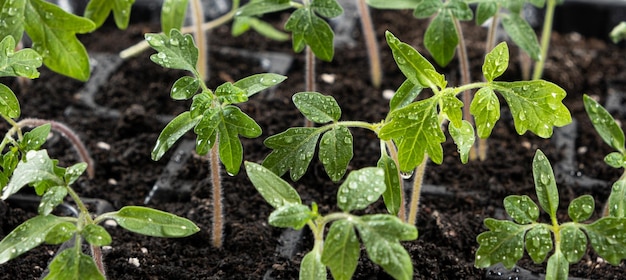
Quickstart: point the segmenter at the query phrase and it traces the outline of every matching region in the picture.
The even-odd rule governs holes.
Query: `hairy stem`
[[[545,16],[543,26],[541,38],[541,51],[539,59],[535,65],[533,73],[533,80],[539,79],[542,77],[545,64],[545,62],[547,59],[548,51],[550,43],[550,38],[552,30],[553,20],[554,13],[556,5],[556,0],[547,0]]]
[[[310,92],[316,92],[315,62],[315,56],[312,50],[309,46],[306,46],[305,51],[305,91]],[[314,123],[305,118],[304,125],[306,127],[312,127]]]
[[[469,60],[467,54],[467,48],[465,44],[462,28],[460,23],[458,19],[454,18],[455,28],[459,38],[458,53],[459,57],[459,61],[461,76],[461,83],[464,85],[470,84],[471,80],[471,76],[469,66]],[[462,99],[464,104],[463,109],[463,119],[467,120],[473,127],[474,122],[470,112],[470,106],[472,99],[472,94],[470,90],[464,90]],[[471,148],[469,156],[470,160],[475,160],[477,156],[476,155],[475,147]]]
[[[92,257],[97,267],[100,272],[105,278],[106,280],[106,271],[102,255],[102,251],[100,247],[94,245],[90,245]]]
[[[497,33],[497,28],[499,24],[499,14],[497,11],[492,18],[491,23],[488,29],[488,33],[485,46],[485,54],[492,50],[495,46],[496,37]],[[488,146],[488,142],[486,138],[479,138],[477,143],[478,151],[478,159],[482,161],[486,160],[487,156]],[[498,9],[499,11],[499,6]],[[464,104],[467,105],[469,104]]]
[[[361,24],[369,59],[370,65],[370,76],[372,84],[377,88],[381,87],[382,77],[382,70],[380,57],[378,48],[378,44],[376,40],[374,29],[371,17],[370,12],[365,0],[356,0],[359,13],[361,17]]]
[[[210,156],[209,160],[212,186],[213,214],[212,237],[213,246],[217,248],[222,247],[223,241],[223,215],[222,194],[221,173],[220,175],[221,168],[219,160],[219,152],[217,140],[210,151]]]
[[[421,191],[424,176],[427,163],[428,163],[428,156],[429,155],[425,154],[422,163],[416,167],[416,170],[414,176],[413,188],[412,190],[410,206],[407,222],[415,226],[417,221],[417,216]]]

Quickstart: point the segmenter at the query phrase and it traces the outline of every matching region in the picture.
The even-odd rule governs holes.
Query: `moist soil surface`
[[[611,150],[596,134],[583,109],[582,93],[596,97],[603,104],[621,94],[619,86],[625,81],[626,55],[624,48],[607,42],[602,38],[587,38],[575,33],[554,33],[544,78],[563,87],[569,93],[564,102],[571,111],[575,124],[556,130],[554,139],[542,139],[530,133],[516,134],[507,105],[502,105],[502,116],[489,139],[488,160],[461,164],[455,145],[449,139],[444,144],[445,160],[440,166],[429,162],[424,182],[427,186],[422,195],[417,224],[419,239],[402,243],[412,257],[415,279],[499,279],[501,271],[474,268],[474,255],[478,246],[475,237],[486,229],[481,222],[488,217],[506,219],[502,201],[508,194],[528,195],[535,199],[531,162],[537,149],[542,149],[556,168],[561,204],[558,212],[565,219],[568,202],[585,193],[596,198],[596,219],[609,195],[611,185],[622,171],[610,168],[602,160]],[[151,161],[150,152],[167,119],[188,109],[189,102],[170,100],[169,90],[176,79],[188,73],[163,68],[149,61],[151,50],[119,63],[99,85],[93,81],[82,83],[41,68],[41,77],[27,84],[10,78],[2,81],[15,91],[22,106],[22,117],[49,119],[62,122],[77,131],[91,153],[96,171],[92,180],[85,176],[74,186],[81,196],[108,201],[115,210],[127,205],[142,205],[176,153],[176,145],[159,161]],[[152,198],[147,205],[192,219],[202,230],[189,238],[174,239],[152,238],[128,232],[116,226],[106,225],[113,239],[112,245],[103,248],[108,279],[297,279],[299,264],[304,254],[313,247],[310,231],[303,230],[293,249],[285,248],[284,230],[268,226],[267,219],[272,209],[255,190],[243,171],[234,176],[222,173],[225,227],[223,248],[211,247],[212,203],[207,160],[193,154],[181,165],[182,169],[162,181],[171,183],[170,188],[187,190]],[[271,151],[263,145],[264,138],[303,124],[303,119],[291,101],[292,94],[304,90],[304,54],[292,54],[290,43],[269,41],[252,31],[234,39],[225,25],[210,32],[210,85],[213,89],[219,84],[262,72],[267,61],[251,58],[248,54],[255,51],[282,54],[293,59],[286,72],[287,80],[270,91],[255,95],[240,108],[257,121],[264,131],[260,138],[243,140],[245,161],[261,162]],[[368,62],[358,22],[355,28],[347,33],[348,43],[338,46],[333,62],[320,62],[317,67],[318,91],[335,97],[342,109],[342,120],[381,121],[388,111],[388,101],[383,97],[382,90],[395,90],[405,79],[398,69],[384,40],[384,31],[388,30],[426,55],[421,38],[428,22],[413,18],[409,12],[372,11],[385,75],[381,88],[372,87],[369,81]],[[108,24],[93,33],[79,36],[91,54],[114,54],[142,40],[145,32],[158,32],[159,25],[132,21],[130,27],[123,32]],[[305,176],[293,184],[307,204],[317,202],[321,213],[335,211],[337,183],[331,183],[318,160],[314,159]],[[0,266],[0,279],[39,279],[59,246],[44,245]],[[570,267],[570,276],[597,279],[626,279],[625,265],[611,266],[590,250],[580,261]],[[368,131],[353,129],[355,152],[349,170],[375,165],[380,152],[377,137]],[[10,200],[0,204],[0,238],[35,213],[28,203]],[[485,30],[468,23],[465,27],[474,80],[479,81],[484,53]],[[53,135],[45,146],[52,157],[59,158],[64,167],[79,161],[76,153],[63,138]],[[391,279],[379,267],[368,260],[364,249],[354,279]],[[501,80],[520,80],[518,48],[511,44],[511,65]],[[81,94],[95,85],[94,103],[111,110],[106,113],[86,105]],[[454,61],[443,70],[451,85],[458,85],[458,64]],[[537,273],[545,273],[545,264],[534,264],[526,254],[519,266]],[[378,201],[363,213],[382,213],[386,208]],[[281,26],[287,18],[283,15],[273,15],[268,19]],[[625,119],[624,111],[615,110],[616,119]]]

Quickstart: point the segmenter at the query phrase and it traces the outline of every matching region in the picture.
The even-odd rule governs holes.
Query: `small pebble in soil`
[[[135,267],[139,267],[140,265],[138,258],[129,258],[128,260],[129,264],[131,264],[135,266]]]
[[[384,90],[383,90],[382,94],[384,99],[388,100],[392,100],[390,99],[393,98],[393,97],[395,93],[396,92],[390,89],[386,89]]]

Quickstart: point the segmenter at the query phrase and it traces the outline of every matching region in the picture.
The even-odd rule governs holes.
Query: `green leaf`
[[[378,231],[384,229],[384,225],[381,226],[379,222],[375,221],[368,223],[358,223],[357,226],[360,236],[364,243],[370,260],[379,265],[390,275],[396,279],[412,279],[413,275],[413,270],[411,258],[406,250],[398,241],[391,236],[386,235],[391,231],[387,230]]]
[[[622,259],[626,259],[626,233],[623,228],[626,228],[626,218],[604,217],[591,224],[582,226],[588,236],[592,246],[599,256],[606,260],[613,265],[618,265]]]
[[[483,75],[487,81],[492,81],[496,78],[502,75],[506,70],[508,66],[509,62],[509,51],[506,42],[502,42],[496,46],[493,50],[488,53],[485,58],[485,61],[482,67]]]
[[[170,94],[171,98],[175,100],[186,100],[190,98],[196,94],[200,88],[200,82],[197,78],[189,76],[185,76],[180,78],[176,81],[172,87]]]
[[[370,6],[374,8],[381,9],[399,9],[403,10],[408,9],[414,9],[418,4],[418,3],[423,0],[366,0],[366,3]]]
[[[450,134],[456,144],[462,163],[467,163],[469,155],[470,150],[474,143],[475,139],[475,135],[473,127],[468,121],[464,120],[462,122],[462,126],[459,128],[456,127],[453,122],[450,122],[448,126]]]
[[[263,165],[278,175],[281,176],[290,170],[290,176],[292,180],[296,181],[304,175],[314,155],[316,145],[320,135],[320,131],[315,128],[309,128],[299,127],[297,128],[290,128],[283,132],[267,138],[264,142],[265,146],[273,150],[263,161]]]
[[[45,241],[47,244],[51,244],[55,245],[63,243],[71,239],[77,231],[76,225],[70,222],[62,222],[53,226],[45,237]]]
[[[187,132],[196,126],[200,122],[201,118],[191,118],[189,111],[182,113],[169,122],[160,134],[154,147],[151,154],[152,159],[156,161],[160,159],[174,144],[175,142]]]
[[[478,4],[476,12],[476,23],[477,25],[481,25],[496,14],[498,10],[498,4],[495,2],[480,2],[482,3],[478,3]]]
[[[11,89],[4,84],[0,84],[0,114],[10,118],[18,118],[21,113],[19,102],[17,98]]]
[[[301,262],[299,276],[299,280],[312,280],[327,279],[327,274],[325,265],[322,263],[321,258],[319,251],[314,249],[308,253],[304,256]]]
[[[612,29],[609,35],[612,41],[616,44],[620,42],[622,40],[626,39],[626,21],[622,21]]]
[[[545,259],[547,255],[553,248],[553,242],[551,232],[546,228],[542,226],[536,226],[527,231],[525,238],[525,243],[526,249],[533,262],[538,263],[542,263]]]
[[[379,168],[372,167],[369,167],[354,171],[349,174],[345,181],[341,184],[337,193],[337,204],[340,209],[346,212],[364,209],[379,198],[386,189],[385,183],[384,170]]]
[[[239,136],[240,135],[247,138],[254,138],[260,136],[262,132],[261,128],[254,120],[244,113],[237,107],[232,106],[227,106],[222,111],[222,119],[219,123],[218,127],[219,147],[219,151],[220,159],[229,174],[236,174],[239,172],[240,166],[243,160],[243,148]]]
[[[406,79],[402,84],[396,91],[394,95],[390,101],[390,111],[394,111],[394,110],[402,108],[408,105],[413,102],[422,91],[422,87],[418,85],[413,84],[410,80]]]
[[[174,29],[170,31],[170,35],[150,33],[145,34],[145,38],[151,47],[159,52],[150,56],[150,59],[154,62],[166,68],[186,70],[195,73],[196,66],[198,58],[198,49],[194,43],[192,35],[188,34],[183,34],[178,30]]]
[[[348,280],[352,278],[357,266],[360,253],[360,245],[354,229],[353,224],[345,220],[339,220],[332,224],[325,240],[324,248],[321,261],[327,266],[328,266],[334,279],[341,280]]]
[[[427,50],[430,52],[437,64],[443,67],[447,66],[454,56],[456,48],[459,42],[458,34],[454,24],[454,18],[447,12],[442,12],[437,15],[429,25],[424,36],[424,44]]]
[[[414,10],[413,15],[417,18],[427,18],[439,12],[443,7],[444,6],[442,1],[440,0],[419,0],[416,7],[414,4],[413,7],[408,8]]]
[[[65,185],[63,181],[54,171],[55,166],[53,161],[49,157],[46,150],[40,150],[36,151],[30,151],[25,155],[26,161],[20,161],[14,171],[13,177],[10,180],[8,185],[3,190],[2,200],[6,200],[11,195],[15,193],[26,185],[47,181],[55,185]]]
[[[185,17],[186,12],[188,8],[188,0],[164,0],[161,11],[161,26],[163,34],[169,34],[172,29],[181,29],[184,23]]]
[[[21,150],[24,151],[37,150],[45,143],[47,138],[49,135],[51,129],[51,125],[52,124],[49,123],[36,127],[30,131],[24,133],[23,137],[19,144]]]
[[[38,78],[40,74],[37,69],[42,65],[42,57],[35,51],[31,49],[23,49],[16,52],[16,42],[12,36],[6,36],[0,43],[0,77],[9,76],[19,76],[26,77],[31,79]]]
[[[25,30],[33,42],[33,48],[42,55],[43,61],[46,66],[54,71],[62,74],[85,82],[90,77],[90,69],[88,53],[76,36],[77,33],[82,34],[95,30],[96,26],[91,20],[68,13],[57,6],[42,0],[29,0],[25,6],[24,15]]]
[[[400,170],[404,172],[409,172],[422,162],[426,153],[436,163],[441,163],[443,160],[443,150],[441,145],[445,140],[445,136],[441,130],[437,112],[437,102],[435,98],[431,98],[415,102],[401,109],[394,111],[391,115],[392,119],[383,126],[379,133],[379,137],[384,140],[394,139],[398,145],[398,153]]]
[[[595,209],[595,202],[593,197],[589,195],[583,195],[573,200],[570,204],[568,208],[568,213],[573,222],[583,222],[589,219],[593,213]]]
[[[394,59],[399,68],[412,84],[420,86],[423,88],[435,88],[436,82],[430,80],[430,75],[426,73],[429,70],[436,71],[433,65],[427,60],[416,50],[411,46],[398,40],[391,32],[387,31],[386,36],[387,42],[392,51]]]
[[[91,0],[87,5],[85,12],[85,17],[93,21],[96,25],[96,27],[102,26],[111,11],[113,12],[114,20],[118,29],[126,29],[130,20],[131,8],[135,0]],[[167,0],[164,4],[164,8],[167,3],[172,1]],[[186,0],[184,4],[186,9]]]
[[[541,150],[537,150],[532,163],[533,171],[533,176],[535,184],[535,188],[539,202],[542,208],[549,214],[551,218],[555,219],[559,201],[559,196],[553,171],[549,161]]]
[[[626,154],[625,141],[624,133],[619,124],[615,120],[609,112],[596,101],[587,95],[583,95],[584,107],[593,125],[597,132],[604,141],[606,143],[616,150],[623,154]]]
[[[189,236],[199,231],[199,228],[191,221],[185,218],[180,217],[170,213],[146,207],[136,206],[125,206],[118,211],[108,214],[107,217],[116,221],[121,227],[133,232],[148,236],[174,238]]]
[[[97,246],[102,246],[109,245],[112,241],[111,237],[107,231],[101,226],[93,224],[87,224],[82,230],[81,234],[90,245]]]
[[[64,222],[61,218],[51,215],[45,216],[36,216],[26,221],[18,226],[0,241],[0,265],[36,247],[44,242],[48,233],[58,224]]]
[[[261,165],[250,162],[245,162],[245,168],[248,176],[253,185],[266,201],[273,207],[277,209],[285,205],[294,204],[301,204],[301,200],[299,195],[295,189],[277,175]]]
[[[626,217],[626,180],[618,180],[613,184],[611,192],[608,201],[608,206],[607,208],[609,212],[609,216],[620,218]]]
[[[515,44],[525,51],[533,60],[537,61],[546,58],[541,58],[540,55],[541,50],[534,30],[532,28],[519,14],[512,13],[506,15],[502,17],[502,24],[504,28],[507,33],[511,38]]]
[[[279,207],[269,215],[269,224],[276,227],[285,228],[292,228],[296,230],[302,229],[315,215],[309,208],[308,206],[301,204],[288,203]]]
[[[333,42],[334,34],[328,23],[319,17],[310,8],[301,8],[294,11],[285,24],[285,30],[293,32],[292,38],[294,52],[301,52],[304,48],[305,44],[309,46],[317,58],[326,61],[331,61],[334,55],[334,47]]]
[[[300,92],[293,95],[292,100],[296,106],[305,117],[315,123],[323,124],[325,123],[338,121],[341,116],[341,110],[335,99],[331,96],[326,96],[316,92]]]
[[[385,214],[375,214],[371,215],[365,215],[361,217],[359,225],[359,230],[365,227],[369,230],[381,235],[385,239],[391,241],[409,241],[417,239],[418,235],[417,228],[413,225],[404,222],[396,216]]]
[[[223,119],[222,114],[222,110],[218,107],[213,107],[215,108],[210,108],[205,111],[204,112],[201,119],[194,128],[194,133],[196,133],[199,139],[203,139],[203,143],[205,143],[210,149],[215,142],[215,138],[217,134],[218,128]],[[204,153],[198,153],[202,155]]]
[[[226,82],[217,87],[215,91],[215,95],[217,96],[220,103],[225,104],[234,104],[246,102],[248,98],[246,91],[234,86],[231,82]]]
[[[260,34],[270,39],[278,41],[287,41],[291,37],[287,34],[275,28],[274,26],[255,17],[237,16],[234,20],[232,25],[231,34],[235,37],[240,35],[247,31],[251,28]]]
[[[546,279],[563,280],[567,280],[569,272],[569,264],[567,260],[561,251],[557,250],[549,259],[547,264],[546,271]]]
[[[2,0],[4,1],[0,1],[0,18],[3,20],[0,20],[0,34],[4,34],[1,36],[9,36],[13,37],[15,41],[20,41],[24,33],[24,23],[23,25],[25,7],[27,0],[22,0],[6,1]]]
[[[103,280],[106,278],[102,275],[101,275],[92,257],[82,253],[80,251],[70,248],[65,250],[64,250],[56,256],[48,266],[49,272],[44,279],[45,280],[61,279],[74,280],[84,279]]]
[[[311,0],[310,5],[313,11],[324,17],[329,18],[338,17],[343,13],[343,9],[339,3],[335,0]]]
[[[470,20],[473,18],[473,12],[472,10],[467,3],[463,0],[449,0],[451,1],[447,1],[445,6],[446,8],[456,19],[465,21]]]
[[[38,211],[39,215],[43,215],[44,216],[48,215],[53,211],[55,207],[61,204],[68,193],[67,188],[63,186],[55,186],[48,189],[44,194],[41,199],[41,201],[38,207]]]
[[[445,91],[439,96],[441,96],[439,104],[441,113],[443,117],[451,121],[456,127],[460,128],[462,125],[462,121],[463,117],[462,112],[462,108],[464,105],[462,101],[458,98],[450,91]]]
[[[502,263],[507,268],[512,268],[519,259],[523,256],[525,227],[506,220],[497,220],[490,218],[486,218],[484,224],[489,230],[478,235],[477,240],[479,247],[476,252],[475,266],[479,268],[485,268],[498,263]]]
[[[338,126],[323,134],[319,148],[319,158],[323,165],[328,175],[334,183],[335,182],[339,181],[344,175],[347,169],[349,163],[353,156],[353,137],[348,128],[344,126]]]
[[[606,164],[614,168],[622,168],[626,167],[626,156],[623,154],[619,152],[612,152],[605,156],[604,161]]]
[[[382,194],[385,205],[389,214],[394,215],[398,215],[402,202],[402,185],[399,178],[399,172],[395,162],[392,158],[385,154],[382,155],[377,164],[377,167],[382,168],[385,173],[385,186],[386,184],[385,192]]]
[[[494,91],[489,87],[483,87],[476,92],[470,106],[470,113],[474,116],[477,129],[477,135],[481,138],[488,138],[500,117],[500,103]]]
[[[279,74],[269,73],[264,73],[262,74],[256,74],[242,79],[234,83],[233,85],[245,91],[248,97],[249,97],[261,91],[278,84],[282,82],[288,78]]]
[[[290,0],[260,0],[258,1],[251,1],[244,5],[239,8],[236,14],[236,17],[261,15],[274,12],[285,10],[291,8]]]
[[[516,130],[520,135],[530,130],[539,136],[545,138],[551,137],[553,130],[553,126],[560,127],[571,123],[572,119],[569,111],[562,101],[566,94],[564,90],[555,84],[541,80],[535,80],[531,81],[505,82],[492,82],[493,88],[501,93],[507,102],[513,116]]]
[[[525,195],[521,196],[516,195],[507,196],[504,200],[504,206],[507,213],[516,222],[520,224],[530,224],[537,221],[539,214],[539,209],[535,203],[533,202],[531,198]]]
[[[561,243],[560,247],[562,252],[569,263],[575,263],[579,261],[583,256],[586,252],[587,244],[587,238],[583,231],[579,228],[570,224],[562,226],[559,232],[561,236]]]
[[[192,99],[192,103],[190,107],[190,113],[191,118],[195,118],[201,115],[206,115],[208,110],[218,110],[219,108],[213,104],[214,99],[214,95],[209,91],[203,90],[201,93],[194,95]]]

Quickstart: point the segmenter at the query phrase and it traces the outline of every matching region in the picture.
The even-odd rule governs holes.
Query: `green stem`
[[[223,243],[223,216],[222,193],[221,175],[220,173],[221,167],[219,161],[219,152],[217,139],[216,137],[216,142],[211,149],[209,158],[212,187],[213,213],[212,238],[213,246],[217,248],[221,248]]]
[[[411,197],[409,213],[408,217],[407,222],[415,226],[417,221],[417,216],[421,191],[424,176],[427,163],[428,163],[428,155],[425,153],[422,163],[416,167],[414,178],[413,187]]]
[[[382,70],[380,57],[377,43],[371,17],[370,12],[365,0],[356,0],[359,13],[361,16],[361,25],[370,64],[370,69],[371,81],[374,87],[379,88],[382,82]]]
[[[545,15],[542,32],[541,41],[541,53],[539,59],[535,65],[533,73],[533,81],[541,78],[543,73],[545,62],[547,58],[550,41],[551,31],[552,33],[553,18],[556,5],[556,0],[548,0],[547,2]]]
[[[204,22],[204,13],[201,1],[199,0],[191,0],[192,20],[192,27],[194,28],[195,40],[198,47],[198,58],[196,67],[200,75],[200,78],[205,82],[208,78],[208,62],[207,55],[208,41],[205,32],[202,27],[202,23]]]

